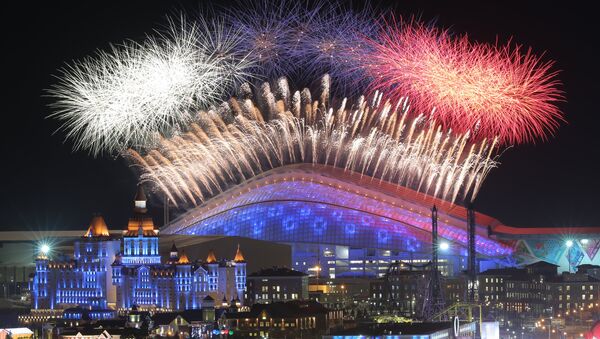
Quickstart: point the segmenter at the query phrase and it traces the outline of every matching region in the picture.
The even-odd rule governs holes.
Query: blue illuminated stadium
[[[243,183],[189,211],[164,228],[161,232],[174,234],[239,236],[291,244],[294,268],[305,271],[318,270],[330,276],[365,275],[381,275],[385,267],[395,260],[426,262],[431,255],[431,207],[435,204],[439,211],[439,234],[448,248],[441,255],[444,273],[456,274],[465,268],[467,239],[465,208],[409,189],[335,168],[317,165],[299,164],[274,169]],[[481,268],[515,264],[515,240],[500,239],[489,234],[500,228],[505,234],[507,227],[489,216],[476,213],[477,228],[476,245]]]

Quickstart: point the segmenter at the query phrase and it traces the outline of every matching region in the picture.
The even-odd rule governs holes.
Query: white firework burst
[[[51,116],[63,121],[61,128],[67,131],[67,138],[74,140],[74,148],[85,150],[95,156],[105,153],[115,153],[130,147],[143,148],[153,144],[153,140],[159,133],[167,135],[187,124],[195,109],[208,107],[216,102],[245,76],[250,63],[243,57],[229,55],[238,41],[217,22],[202,22],[188,25],[183,18],[178,25],[171,22],[169,32],[149,37],[142,43],[128,42],[105,51],[100,51],[93,57],[89,57],[64,68],[58,84],[48,92],[57,99],[53,106],[56,110]]]

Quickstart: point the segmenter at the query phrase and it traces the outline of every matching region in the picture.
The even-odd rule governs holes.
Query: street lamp
[[[444,251],[448,250],[450,246],[448,242],[442,242],[439,244],[439,248]]]

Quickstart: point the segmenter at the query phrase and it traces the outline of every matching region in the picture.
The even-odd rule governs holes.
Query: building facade
[[[145,194],[140,187],[134,202],[134,216],[130,218],[126,229],[120,237],[112,236],[103,218],[99,216],[94,217],[87,231],[81,239],[75,241],[73,256],[70,260],[56,261],[50,259],[49,247],[42,248],[36,259],[35,274],[31,283],[32,315],[22,318],[28,320],[51,318],[59,315],[71,319],[81,319],[83,313],[94,319],[104,319],[114,317],[117,311],[129,311],[135,308],[156,311],[199,309],[206,300],[219,301],[218,306],[243,305],[246,283],[246,262],[239,246],[233,260],[219,260],[212,249],[205,260],[192,261],[173,244],[167,260],[163,260],[159,252],[159,230],[155,227],[152,219],[147,213]]]
[[[524,324],[531,323],[531,319],[537,320],[547,318],[562,319],[570,324],[579,324],[596,319],[600,316],[600,280],[593,276],[596,266],[590,265],[584,265],[575,273],[564,272],[558,275],[557,265],[544,262],[539,262],[520,268],[493,269],[478,274],[479,288],[479,295],[485,315],[500,319],[510,319],[518,324]]]
[[[66,261],[57,261],[51,260],[47,248],[43,248],[35,261],[35,273],[32,283],[31,296],[33,309],[65,309],[80,306],[92,309],[103,310],[115,305],[117,292],[111,283],[112,275],[111,262],[120,249],[120,240],[110,236],[104,219],[100,216],[95,216],[92,221],[87,231],[82,238],[74,242],[74,251],[72,260]]]
[[[257,303],[264,303],[283,302],[300,300],[304,300],[308,299],[308,274],[287,268],[271,268],[261,270],[248,275],[247,280],[247,305],[251,305]]]
[[[215,300],[223,300],[228,306],[231,301],[239,303],[243,302],[246,278],[246,263],[239,247],[233,260],[217,260],[214,251],[210,251],[206,260],[192,262],[184,252],[179,252],[173,243],[168,262],[163,262],[158,251],[159,230],[155,228],[151,217],[147,215],[146,198],[141,188],[135,200],[134,216],[129,221],[127,229],[123,235],[123,253],[117,256],[112,266],[113,274],[113,283],[117,288],[117,307],[121,310],[130,310],[134,305],[141,309],[158,310],[180,310],[200,308],[205,297],[210,296]]]

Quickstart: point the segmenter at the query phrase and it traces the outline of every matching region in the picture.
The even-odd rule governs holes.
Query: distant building
[[[549,286],[550,293],[548,294],[547,299],[552,305],[554,313],[568,316],[574,311],[580,311],[585,312],[591,309],[597,310],[600,299],[600,279],[594,277],[587,274],[579,273],[565,273],[550,279],[546,282]]]
[[[316,337],[340,326],[343,319],[342,310],[329,310],[319,303],[312,301],[291,301],[289,302],[277,302],[269,304],[254,304],[248,312],[224,313],[220,321],[221,327],[231,329],[238,337],[275,337],[279,338],[286,337],[292,338],[309,337]]]
[[[264,269],[247,276],[247,289],[246,293],[247,297],[246,305],[251,305],[255,303],[266,303],[281,302],[299,300],[304,300],[308,299],[308,275],[302,272],[296,271],[288,268],[274,267],[275,268]]]
[[[309,283],[309,298],[322,304],[329,309],[342,309],[348,313],[361,306],[366,306],[369,298],[370,284],[373,280],[372,278],[362,278],[346,278],[320,279],[310,278]]]
[[[478,275],[479,287],[479,294],[485,316],[515,322],[515,324],[528,323],[528,319],[537,319],[547,317],[560,318],[569,323],[580,323],[586,319],[593,319],[598,312],[598,304],[600,297],[600,280],[593,276],[595,267],[581,265],[577,273],[564,272],[559,275],[557,271],[558,265],[545,262],[537,262],[521,268],[490,269]]]
[[[205,261],[192,262],[184,252],[179,252],[173,243],[168,262],[163,263],[158,251],[159,230],[154,227],[152,219],[147,214],[145,193],[140,189],[135,200],[135,216],[129,220],[128,227],[123,236],[123,253],[117,256],[112,266],[113,276],[113,283],[117,288],[117,307],[121,310],[129,310],[135,305],[141,309],[156,310],[180,310],[200,308],[205,297],[209,295],[215,300],[224,300],[228,305],[231,301],[243,303],[246,274],[246,262],[239,247],[233,260],[218,260],[214,251],[210,251]]]
[[[104,219],[100,216],[94,216],[86,233],[74,243],[74,251],[72,260],[66,261],[52,261],[47,253],[42,250],[36,259],[36,268],[31,290],[32,308],[36,310],[45,309],[63,309],[81,306],[90,309],[104,310],[116,303],[116,289],[111,283],[112,274],[111,265],[113,259],[119,251],[120,241],[110,236]]]
[[[167,261],[163,261],[159,253],[159,230],[155,228],[152,218],[147,213],[145,194],[140,187],[135,199],[134,217],[130,218],[122,237],[111,236],[103,218],[99,216],[94,217],[88,229],[83,236],[74,243],[73,257],[62,261],[50,260],[49,248],[44,248],[36,259],[36,270],[31,283],[32,311],[30,315],[19,317],[23,323],[43,322],[50,319],[94,320],[115,318],[117,312],[130,311],[135,308],[148,311],[169,311],[201,308],[207,297],[220,301],[217,307],[226,307],[243,304],[246,285],[246,262],[239,245],[233,260],[218,260],[214,251],[209,251],[206,261],[192,261],[173,244]]]
[[[556,277],[558,266],[547,262],[537,262],[521,268],[514,268],[492,269],[480,273],[478,277],[480,299],[483,303],[485,311],[493,314],[504,315],[511,318],[526,315],[533,317],[547,315],[551,315],[552,311],[551,305],[548,301],[548,296],[550,292],[550,287],[547,282],[551,278]]]
[[[399,315],[409,318],[413,318],[421,314],[423,304],[429,280],[429,269],[409,269],[407,265],[385,277],[370,282],[370,306],[372,313],[387,313]],[[441,280],[442,293],[447,307],[465,300],[467,288],[467,281],[466,276],[443,276]]]

